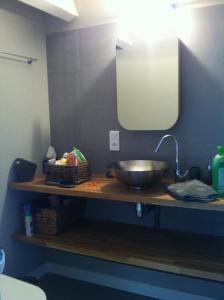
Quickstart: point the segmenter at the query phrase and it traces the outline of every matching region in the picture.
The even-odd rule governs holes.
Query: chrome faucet
[[[165,139],[170,138],[174,141],[175,145],[176,152],[175,159],[176,167],[175,172],[175,176],[177,181],[183,181],[186,177],[188,175],[188,171],[186,171],[182,176],[181,173],[180,169],[179,154],[179,145],[178,141],[176,137],[172,135],[164,135],[159,142],[155,150],[156,154],[157,153],[161,145]]]

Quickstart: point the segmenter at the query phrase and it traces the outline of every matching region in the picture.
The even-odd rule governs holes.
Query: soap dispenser
[[[214,189],[218,194],[219,196],[224,197],[224,147],[218,146],[217,149],[217,153],[213,159],[212,164],[212,185]]]

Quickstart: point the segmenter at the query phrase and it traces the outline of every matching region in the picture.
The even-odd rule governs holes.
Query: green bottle
[[[218,146],[217,149],[217,153],[212,162],[212,185],[214,189],[218,194],[219,196],[224,197],[224,147]]]
[[[80,161],[82,163],[86,163],[87,161],[85,157],[81,152],[80,150],[75,147],[73,147],[73,152],[76,157],[77,155],[77,157]]]

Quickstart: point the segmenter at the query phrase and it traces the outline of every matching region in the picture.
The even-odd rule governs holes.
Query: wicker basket
[[[56,184],[60,183],[60,181],[64,180],[73,182],[75,184],[79,184],[86,181],[90,180],[91,176],[91,174],[90,163],[84,163],[79,166],[75,167],[76,166],[65,166],[47,165],[46,172],[46,183],[51,184]]]
[[[83,200],[74,200],[70,203],[65,205],[61,205],[56,207],[51,207],[35,208],[33,214],[33,218],[34,234],[47,235],[56,235],[72,227],[73,224],[82,218],[83,212]]]

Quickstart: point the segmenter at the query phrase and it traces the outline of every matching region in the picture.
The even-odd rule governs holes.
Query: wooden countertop
[[[139,203],[137,202],[148,204],[164,206],[185,208],[190,209],[196,209],[214,211],[224,211],[224,199],[220,199],[216,201],[208,203],[203,203],[195,202],[187,203],[182,201],[176,200],[165,192],[165,186],[161,185],[142,191],[134,191],[129,189],[115,179],[111,178],[107,178],[101,174],[94,174],[91,181],[83,183],[72,188],[64,188],[46,185],[44,179],[45,179],[44,175],[35,177],[34,181],[21,183],[10,183],[9,186],[11,189],[18,190],[52,194],[72,196],[77,197],[92,198],[108,200],[130,202]]]
[[[19,233],[14,235],[14,239],[21,242],[82,255],[94,257],[107,260],[130,265],[152,269],[178,274],[200,278],[224,282],[224,238],[163,230],[159,231],[141,226],[122,224],[102,221],[86,220],[75,225],[74,228],[56,236],[35,236],[31,238]]]

